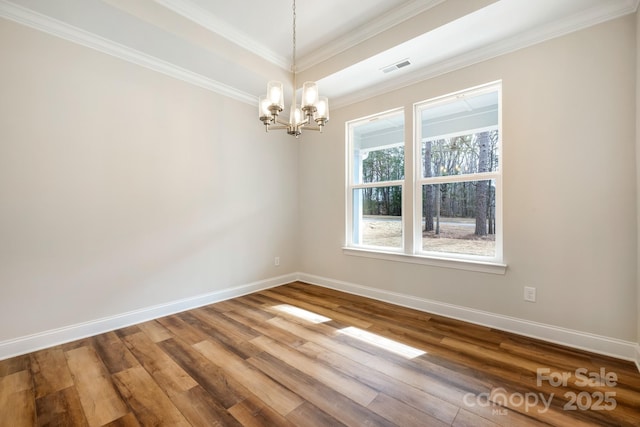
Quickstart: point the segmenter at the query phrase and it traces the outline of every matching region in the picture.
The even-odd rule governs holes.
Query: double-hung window
[[[447,265],[460,267],[459,261],[475,264],[503,267],[501,191],[502,185],[501,126],[501,84],[497,82],[414,104],[413,141],[404,141],[404,109],[347,123],[348,168],[347,217],[347,249],[356,249],[361,253],[398,252],[409,262],[447,261]],[[412,153],[410,165],[404,162],[404,151]],[[412,214],[402,216],[402,207]]]
[[[365,247],[397,251],[403,250],[403,218],[402,211],[405,170],[404,114],[402,110],[396,110],[349,123],[347,128],[349,143],[349,168],[348,172],[349,190],[348,215],[350,219],[347,224],[347,235],[348,246]]]
[[[416,184],[416,209],[420,222],[415,224],[415,229],[421,233],[415,252],[420,254],[472,260],[502,261],[501,238],[501,209],[499,209],[501,192],[500,119],[500,85],[493,84],[417,104],[415,108],[416,128],[416,151],[418,178]]]

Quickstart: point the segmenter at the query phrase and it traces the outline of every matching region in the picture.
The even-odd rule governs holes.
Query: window
[[[405,169],[404,154],[405,147],[404,138],[404,116],[401,110],[360,120],[348,124],[349,154],[349,207],[350,211],[348,224],[347,241],[349,246],[374,247],[398,251],[403,249],[403,231],[402,210]]]
[[[502,257],[502,218],[501,203],[502,169],[500,119],[501,115],[501,83],[494,83],[414,104],[414,141],[404,141],[404,111],[400,110],[347,123],[348,155],[347,232],[347,248],[378,254],[382,252],[403,254],[405,261],[429,263],[478,270],[468,264],[496,266],[496,272],[504,272]],[[405,150],[412,152],[415,162],[404,163]],[[412,215],[402,215],[403,206]]]
[[[500,226],[500,210],[497,205],[499,201],[501,180],[500,165],[500,85],[490,85],[415,105],[417,151],[416,158],[420,158],[415,208],[422,223],[416,225],[416,230],[420,235],[417,253],[432,255],[493,261],[501,261]]]

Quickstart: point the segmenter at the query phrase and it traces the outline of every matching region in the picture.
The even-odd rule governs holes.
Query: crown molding
[[[339,108],[359,102],[396,90],[472,65],[550,40],[611,20],[636,12],[640,0],[626,0],[624,4],[603,2],[601,7],[585,11],[568,18],[522,33],[514,37],[505,39],[487,46],[473,50],[441,62],[401,75],[396,74],[393,79],[388,80],[350,94],[332,97],[332,108]]]
[[[346,36],[335,39],[319,49],[297,60],[297,70],[301,72],[338,54],[411,18],[444,2],[446,0],[413,0],[391,11],[351,32]],[[281,68],[286,71],[290,70],[291,65],[288,59],[276,53],[265,46],[253,40],[218,18],[207,10],[189,0],[154,0],[155,2],[221,36]]]
[[[446,0],[413,0],[381,16],[350,32],[348,35],[337,38],[327,43],[322,47],[300,58],[297,62],[298,71],[302,72],[375,36],[409,19],[434,7],[444,2]]]
[[[635,12],[638,8],[640,0],[626,0],[622,2],[603,2],[596,8],[585,11],[563,20],[523,33],[519,35],[406,74],[396,75],[392,79],[347,95],[332,97],[332,108],[339,108],[377,96],[477,63]],[[250,105],[255,105],[257,97],[215,80],[147,54],[5,0],[0,0],[0,16],[24,25],[178,79]],[[351,33],[349,37],[328,44],[326,48],[318,50],[302,59],[301,69],[310,67],[443,2],[445,0],[414,0]],[[193,21],[210,29],[284,69],[288,67],[287,61],[258,45],[220,21],[188,0],[153,0]]]
[[[168,62],[76,27],[5,0],[0,0],[0,16],[18,23],[66,40],[101,52],[189,83],[253,106],[257,103],[257,97],[251,95],[225,84],[177,66]]]
[[[274,52],[262,44],[256,42],[224,21],[219,19],[207,10],[194,3],[189,0],[154,0],[155,2],[193,22],[225,38],[243,48],[255,54],[289,72],[291,64],[288,59]]]

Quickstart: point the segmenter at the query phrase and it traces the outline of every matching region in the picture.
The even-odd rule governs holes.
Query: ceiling
[[[428,78],[634,12],[640,0],[326,0],[321,1],[298,0],[296,7],[296,58],[299,84],[305,80],[317,81],[322,95],[329,96],[332,107],[345,105]],[[269,80],[290,81],[292,56],[292,5],[290,0],[17,0],[0,0],[0,16],[113,55],[248,103],[257,103],[257,97],[263,93]],[[398,69],[394,64],[409,61],[410,65]]]

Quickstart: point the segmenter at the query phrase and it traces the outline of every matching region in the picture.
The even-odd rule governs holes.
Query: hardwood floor
[[[632,363],[605,357],[298,282],[7,360],[0,361],[0,427],[9,426],[252,426],[523,426],[640,425],[640,375]]]

